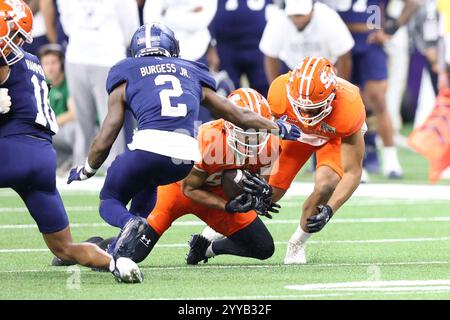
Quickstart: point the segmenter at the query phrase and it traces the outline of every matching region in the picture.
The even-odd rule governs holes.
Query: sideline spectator
[[[49,103],[55,113],[57,123],[59,127],[59,131],[53,138],[53,145],[57,154],[57,161],[58,175],[64,176],[68,171],[72,165],[73,147],[75,136],[75,122],[76,116],[73,101],[70,97],[64,70],[64,55],[63,48],[57,44],[48,44],[41,47],[39,55],[44,72],[51,87],[49,94]]]
[[[135,31],[139,26],[138,6],[136,0],[104,0],[88,1],[58,0],[61,22],[65,32],[69,38],[66,54],[66,73],[70,93],[74,100],[77,116],[76,135],[74,149],[74,165],[78,165],[84,162],[91,143],[96,133],[97,128],[96,124],[97,116],[101,124],[107,113],[107,105],[108,95],[105,89],[106,80],[110,69],[114,64],[126,57],[126,51],[130,40]],[[125,138],[122,130],[112,148],[109,156],[103,168],[107,169],[116,156],[125,149]]]

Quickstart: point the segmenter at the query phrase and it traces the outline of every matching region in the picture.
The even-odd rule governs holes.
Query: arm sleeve
[[[65,34],[69,37],[72,30],[72,22],[74,10],[72,6],[73,1],[67,0],[57,0],[57,4],[59,13],[60,14],[60,18],[59,18]]]
[[[184,30],[190,32],[194,32],[201,29],[206,29],[209,25],[213,19],[217,10],[217,0],[210,0],[206,1],[202,1],[202,10],[198,12],[194,12],[195,7],[190,8],[185,6],[176,6],[168,8],[164,18],[168,25],[177,30]],[[181,20],[180,17],[184,17]]]
[[[163,17],[162,16],[163,9],[163,5],[161,0],[146,0],[143,11],[143,17],[144,23],[161,22],[162,22]]]
[[[139,13],[137,3],[135,0],[117,0],[116,3],[116,10],[119,23],[123,32],[124,37],[123,42],[127,48],[129,46],[130,40],[135,32],[139,26]]]
[[[341,56],[348,52],[352,49],[355,44],[355,42],[351,34],[346,25],[337,13],[331,9],[327,8],[328,15],[327,20],[329,26],[329,30],[333,32],[328,32],[328,45],[330,50],[332,54],[336,59]]]
[[[272,15],[268,21],[265,28],[261,39],[259,44],[259,48],[266,56],[274,58],[278,58],[282,48],[283,44],[283,33],[284,31],[282,26],[285,24],[283,22],[286,18],[283,12],[278,12]]]

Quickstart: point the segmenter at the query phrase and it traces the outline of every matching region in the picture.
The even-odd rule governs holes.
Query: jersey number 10
[[[48,123],[50,129],[53,133],[57,133],[58,129],[58,126],[54,119],[56,119],[53,111],[48,103],[48,95],[49,91],[47,83],[43,79],[41,83],[39,83],[39,78],[35,75],[32,76],[31,81],[34,87],[34,92],[36,100],[37,109],[37,113],[35,122],[46,128]]]

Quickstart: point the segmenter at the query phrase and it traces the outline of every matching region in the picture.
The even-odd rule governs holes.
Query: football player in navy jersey
[[[142,25],[134,35],[131,41],[131,57],[121,61],[110,70],[106,85],[109,96],[109,106],[108,113],[99,133],[92,143],[85,165],[72,169],[68,181],[83,180],[93,176],[106,158],[113,143],[123,124],[125,110],[130,109],[137,120],[137,130],[127,150],[116,158],[108,170],[105,182],[100,194],[100,216],[111,225],[122,228],[122,236],[117,240],[118,256],[129,256],[120,251],[120,244],[125,243],[134,249],[133,241],[139,239],[129,239],[134,230],[147,227],[146,218],[155,204],[157,186],[172,183],[183,179],[191,170],[194,162],[200,159],[197,141],[194,137],[194,123],[198,116],[200,103],[210,109],[219,118],[223,118],[245,129],[260,129],[271,130],[285,139],[297,139],[300,135],[299,129],[282,120],[274,122],[264,118],[249,110],[237,107],[225,98],[215,94],[216,84],[205,65],[179,58],[179,45],[172,30],[159,23]],[[130,211],[125,207],[131,199]]]
[[[266,23],[266,10],[267,6],[272,4],[273,0],[247,0],[243,1],[233,0],[219,0],[217,6],[217,12],[210,26],[211,32],[217,43],[216,47],[220,60],[220,68],[227,71],[236,88],[240,87],[240,81],[243,74],[247,76],[251,87],[266,96],[269,87],[264,70],[264,54],[259,50],[259,45]]]
[[[403,0],[405,5],[399,18],[395,19],[387,16],[386,11],[388,0],[345,0],[341,1],[321,0],[337,10],[343,20],[347,25],[355,41],[355,45],[352,50],[353,67],[352,74],[352,82],[360,86],[365,104],[375,115],[377,126],[377,131],[383,143],[383,174],[389,178],[397,179],[403,177],[403,171],[398,159],[397,152],[394,142],[394,131],[391,117],[388,111],[386,98],[388,73],[387,66],[387,56],[383,47],[386,42],[397,31],[399,27],[405,24],[418,7],[418,0]],[[364,167],[370,172],[379,172],[379,166],[375,143],[375,134],[369,131],[365,136],[366,146],[366,156],[364,160]]]
[[[0,0],[0,170],[0,188],[11,188],[19,194],[38,226],[49,249],[58,257],[63,260],[76,262],[82,265],[104,269],[110,269],[118,280],[126,282],[139,282],[143,280],[142,274],[136,264],[129,259],[124,258],[116,260],[93,244],[86,243],[78,244],[72,242],[68,218],[59,193],[56,188],[56,155],[52,145],[52,137],[58,130],[54,114],[48,103],[48,88],[43,71],[38,58],[24,51],[21,47],[25,42],[32,43],[31,37],[33,17],[30,9],[23,0]]]

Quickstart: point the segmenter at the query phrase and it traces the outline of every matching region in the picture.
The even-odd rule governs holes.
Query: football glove
[[[279,134],[281,138],[282,139],[287,140],[291,140],[295,141],[296,140],[301,136],[301,132],[299,128],[296,125],[288,123],[286,120],[287,120],[287,115],[284,116],[279,119],[275,121],[279,128]]]
[[[69,184],[74,181],[81,181],[86,180],[94,176],[98,169],[94,169],[89,165],[87,159],[86,162],[84,166],[79,166],[75,168],[72,168],[69,174],[67,184]]]
[[[317,212],[319,212],[315,215],[314,215],[307,219],[307,222],[306,226],[308,230],[308,233],[314,233],[320,231],[326,225],[333,215],[333,212],[331,207],[327,205],[320,205],[316,207]]]
[[[246,193],[244,193],[227,202],[225,206],[225,211],[230,213],[243,212],[247,212],[253,209],[254,209],[254,200],[252,196]]]
[[[272,216],[269,212],[275,213],[279,213],[279,208],[282,208],[279,204],[272,202],[271,199],[264,199],[264,200],[257,197],[254,197],[255,206],[255,210],[258,215],[264,216],[272,220]]]
[[[0,114],[5,114],[9,112],[12,104],[11,102],[11,98],[8,93],[8,89],[6,88],[0,88]]]
[[[247,193],[257,197],[260,197],[262,200],[269,199],[271,200],[273,192],[272,188],[263,178],[256,175],[253,175],[245,171],[246,177],[247,178],[243,180],[244,185],[243,190]]]

